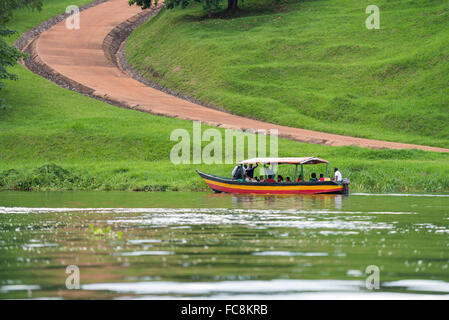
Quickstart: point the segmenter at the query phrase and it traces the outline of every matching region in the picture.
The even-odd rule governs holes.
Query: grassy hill
[[[169,159],[170,150],[175,143],[169,140],[171,131],[181,127],[191,132],[192,122],[162,117],[115,107],[61,88],[47,80],[32,73],[21,65],[17,65],[13,71],[19,75],[20,81],[8,81],[5,89],[0,91],[2,96],[11,107],[0,109],[0,190],[74,190],[208,190],[194,171],[195,168],[221,175],[230,175],[233,165],[173,165]],[[414,192],[418,191],[435,192],[447,192],[449,188],[449,154],[443,154],[411,150],[373,150],[354,147],[331,147],[299,143],[280,139],[279,156],[316,155],[329,160],[340,168],[344,176],[351,178],[353,191],[389,192],[394,191]],[[45,0],[43,12],[24,10],[17,11],[9,26],[20,33],[57,14],[65,11],[68,4],[84,4],[88,0]],[[8,41],[13,42],[18,35]]]
[[[366,7],[374,2],[366,0],[245,0],[241,6],[242,10],[233,18],[205,18],[200,4],[184,9],[168,10],[136,30],[129,39],[126,52],[129,60],[140,72],[153,81],[237,114],[290,126],[361,137],[449,147],[449,2],[445,0],[379,0],[374,3],[380,8],[380,30],[369,30],[365,27]]]

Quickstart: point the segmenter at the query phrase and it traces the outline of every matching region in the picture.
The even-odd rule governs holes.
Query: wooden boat
[[[322,164],[326,164],[326,176],[328,176],[329,163],[326,160],[314,157],[305,157],[301,158],[255,158],[239,162],[238,165],[242,166],[245,164],[259,164],[266,165],[275,164],[279,165],[286,164],[296,165],[295,176],[294,182],[251,182],[245,181],[203,173],[197,170],[196,171],[215,193],[252,194],[349,194],[349,179],[344,179],[341,181],[334,181],[327,178],[326,181],[302,181],[296,182],[298,177],[298,168],[301,167],[301,177],[304,177],[304,165]]]

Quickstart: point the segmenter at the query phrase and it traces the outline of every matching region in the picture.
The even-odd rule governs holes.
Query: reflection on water
[[[125,294],[137,294],[146,299],[154,299],[180,297],[187,297],[192,298],[197,297],[213,299],[319,299],[325,297],[332,299],[339,298],[352,298],[383,299],[387,298],[400,299],[413,299],[434,298],[426,292],[438,292],[449,293],[449,284],[441,281],[423,281],[417,280],[386,282],[382,285],[387,289],[399,288],[417,292],[413,295],[396,292],[387,293],[383,292],[364,292],[365,282],[353,280],[288,280],[250,281],[240,281],[203,282],[166,282],[160,281],[129,283],[107,283],[86,285],[82,287],[83,290],[104,291],[110,291]],[[448,295],[441,295],[436,297],[448,299]]]
[[[0,298],[213,298],[232,299],[387,298],[449,298],[449,209],[449,196],[377,195],[254,196],[238,196],[197,193],[30,193],[2,192],[0,196]],[[81,290],[67,290],[65,269],[69,264],[80,267]],[[379,290],[367,290],[365,269],[370,265],[379,266],[381,286]],[[89,226],[101,229],[102,234],[94,234]]]
[[[237,195],[215,194],[210,197],[231,197],[234,207],[245,208],[252,209],[250,208],[259,207],[278,209],[280,205],[284,208],[293,208],[297,209],[314,207],[325,208],[334,208],[341,209],[342,205],[343,197],[348,197],[341,195],[314,195],[302,196],[280,195],[265,195],[267,196],[259,195]]]

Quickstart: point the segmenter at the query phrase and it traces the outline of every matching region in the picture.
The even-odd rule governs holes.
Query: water
[[[240,196],[193,193],[62,192],[38,193],[0,192],[0,298],[140,298],[163,299],[181,298],[224,299],[308,299],[387,298],[400,299],[449,298],[449,195],[372,195],[368,194],[307,196]],[[66,267],[75,264],[80,270],[80,290],[67,290],[66,285]],[[379,268],[380,289],[370,290],[366,286],[366,268],[371,265]]]

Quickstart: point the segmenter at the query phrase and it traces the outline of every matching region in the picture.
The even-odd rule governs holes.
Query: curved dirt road
[[[227,128],[278,130],[279,136],[298,141],[336,146],[352,145],[379,149],[381,148],[410,149],[414,148],[428,151],[443,152],[449,152],[449,149],[357,138],[288,127],[271,124],[234,115],[198,105],[165,93],[144,85],[118,69],[112,62],[107,59],[102,48],[103,41],[110,31],[117,25],[141,12],[140,8],[134,6],[130,7],[126,0],[111,0],[81,12],[80,17],[80,30],[68,30],[65,25],[65,21],[60,22],[40,35],[35,44],[36,52],[42,61],[58,73],[95,91],[94,95],[108,99],[141,111],[189,120],[199,120],[209,125]]]

